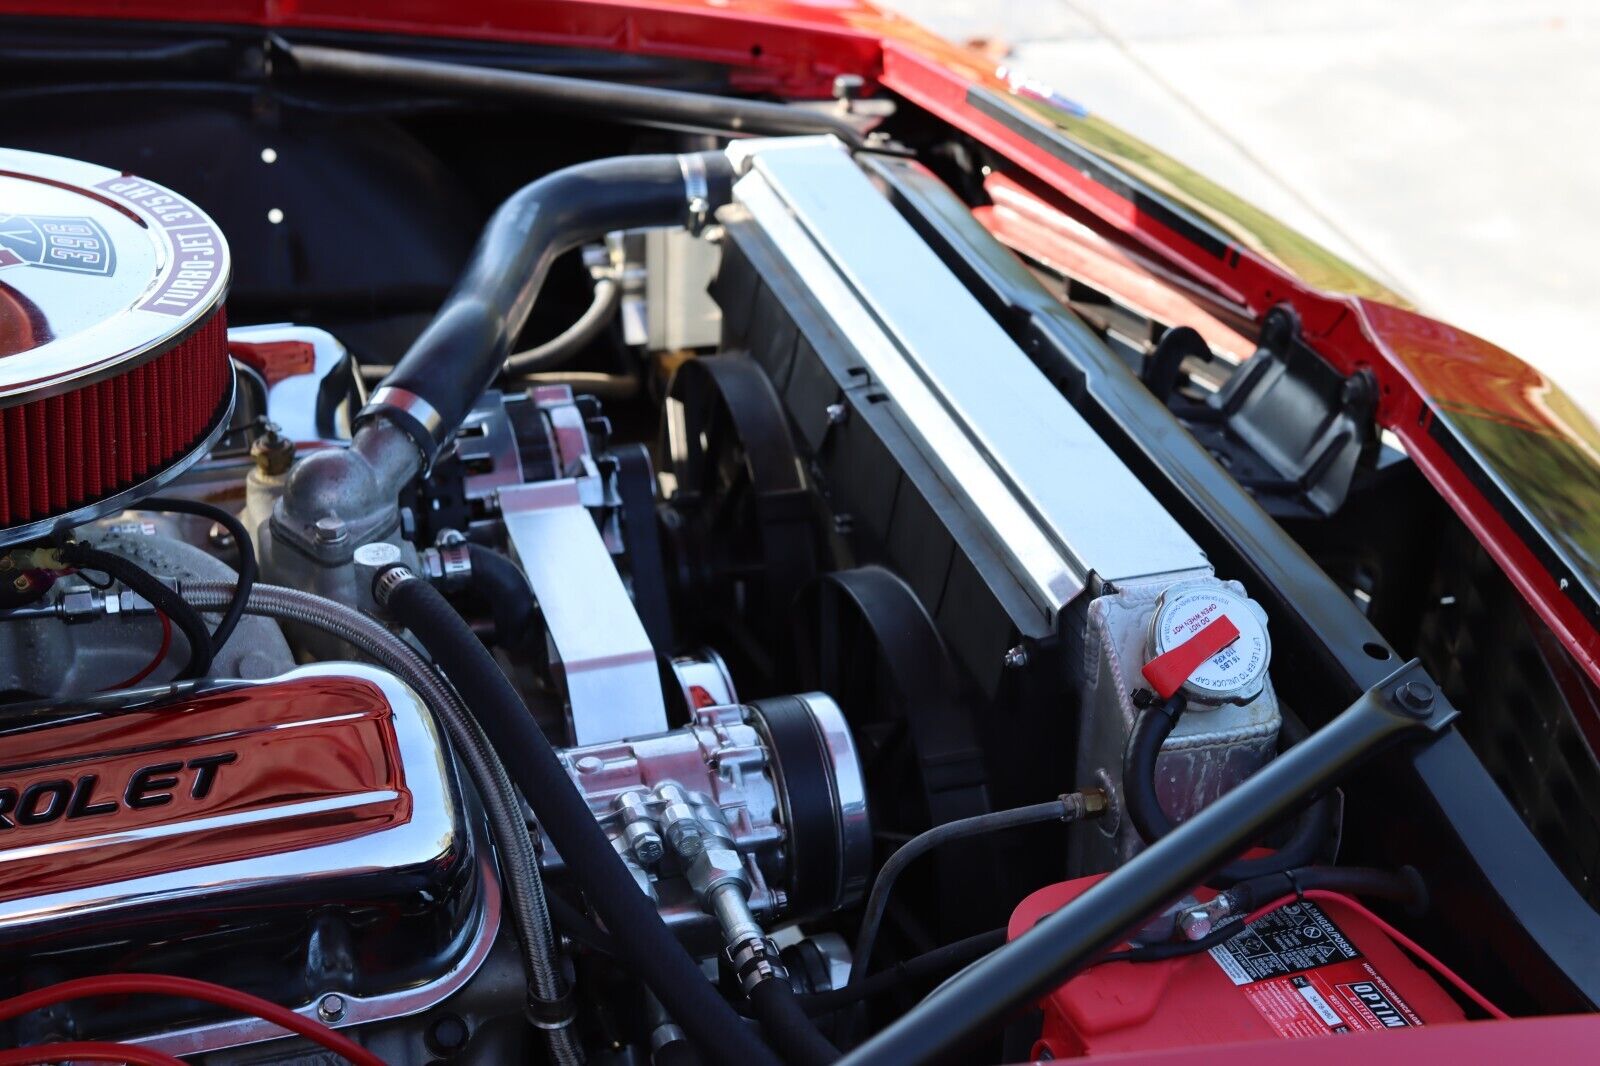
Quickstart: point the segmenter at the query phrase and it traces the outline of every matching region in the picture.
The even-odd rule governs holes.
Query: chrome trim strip
[[[1091,573],[1113,581],[1210,570],[1206,556],[866,177],[836,139],[809,137],[737,142],[728,152],[743,175],[734,186],[734,198],[766,232],[857,351],[880,386],[904,412],[925,455],[971,502],[1009,556],[1030,595],[1050,619],[1085,588]]]

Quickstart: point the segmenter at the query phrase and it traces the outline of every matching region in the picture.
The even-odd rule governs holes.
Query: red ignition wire
[[[130,1066],[185,1066],[182,1060],[166,1054],[134,1045],[106,1042],[80,1041],[52,1043],[13,1049],[0,1050],[0,1066],[38,1066],[63,1062],[93,1062],[126,1064]]]
[[[111,691],[131,688],[149,677],[161,664],[169,654],[172,643],[172,623],[166,614],[159,610],[155,612],[162,628],[162,638],[158,649],[153,658],[138,672],[121,682],[101,691]]]
[[[30,1012],[72,1000],[104,996],[163,995],[202,1001],[227,1008],[265,1020],[306,1038],[343,1057],[356,1066],[387,1066],[376,1055],[328,1027],[272,1002],[228,987],[194,979],[167,975],[130,973],[101,975],[71,980],[0,1001],[0,1021],[9,1020]],[[168,1066],[168,1059],[161,1059],[158,1066]],[[0,1059],[0,1066],[11,1060]]]

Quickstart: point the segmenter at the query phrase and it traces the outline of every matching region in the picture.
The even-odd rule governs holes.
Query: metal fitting
[[[1030,657],[1027,647],[1020,644],[1007,650],[1004,655],[1003,664],[1008,669],[1020,669],[1029,665]]]
[[[690,797],[681,787],[671,783],[664,783],[656,787],[656,794],[663,805],[659,817],[666,838],[681,859],[690,860],[701,853],[705,846],[705,832]]]
[[[1064,807],[1064,821],[1098,817],[1107,811],[1109,804],[1108,794],[1103,788],[1091,787],[1061,796]]]
[[[621,836],[612,838],[612,846],[627,868],[641,892],[654,903],[659,903],[655,885],[648,871],[636,860],[626,840]]]
[[[716,900],[723,894],[719,891],[729,887],[737,888],[740,905],[744,906],[751,888],[751,884],[742,856],[731,848],[715,846],[703,848],[688,864],[686,877],[704,907],[714,910]],[[750,913],[745,905],[745,914]]]
[[[1234,902],[1230,893],[1224,892],[1210,900],[1181,910],[1176,917],[1176,926],[1184,938],[1192,942],[1200,940],[1209,935],[1234,913]]]
[[[262,425],[262,434],[250,446],[250,455],[258,471],[267,476],[278,476],[286,473],[292,467],[296,454],[294,442],[281,434],[280,426],[269,421]]]
[[[641,790],[625,793],[618,797],[617,804],[623,826],[623,837],[636,860],[648,867],[662,860],[665,849],[661,836],[657,829],[649,807],[649,794]]]

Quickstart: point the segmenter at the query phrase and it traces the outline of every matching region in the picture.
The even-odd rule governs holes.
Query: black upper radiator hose
[[[421,642],[456,689],[489,738],[505,766],[606,927],[622,961],[642,980],[708,1059],[734,1066],[753,1064],[776,1066],[776,1057],[755,1037],[665,925],[654,903],[640,891],[538,725],[489,652],[444,597],[427,582],[398,567],[381,575],[376,588],[380,604]]]
[[[464,272],[437,314],[374,393],[359,419],[364,422],[383,414],[415,439],[428,464],[501,369],[529,315],[552,262],[563,252],[615,230],[698,223],[730,197],[732,166],[721,151],[679,155],[640,155],[585,162],[551,173],[523,187],[504,202],[485,227]]]

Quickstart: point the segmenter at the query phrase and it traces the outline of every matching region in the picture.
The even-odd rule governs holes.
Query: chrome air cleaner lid
[[[1222,582],[1205,581],[1177,584],[1163,592],[1151,621],[1150,654],[1152,659],[1183,644],[1208,624],[1225,615],[1239,631],[1240,637],[1206,661],[1192,673],[1180,691],[1191,700],[1206,704],[1245,703],[1255,698],[1263,689],[1272,652],[1264,612],[1255,602]]]
[[[191,202],[160,186],[95,165],[28,152],[0,148],[0,366],[0,406],[21,397],[60,391],[115,371],[169,346],[217,308],[224,294],[230,269],[228,248],[217,226]]]
[[[171,476],[199,454],[226,419],[234,387],[221,308],[230,273],[229,249],[215,224],[192,202],[161,186],[102,167],[24,151],[0,149],[0,544],[41,533],[63,520],[84,521],[135,491]]]

